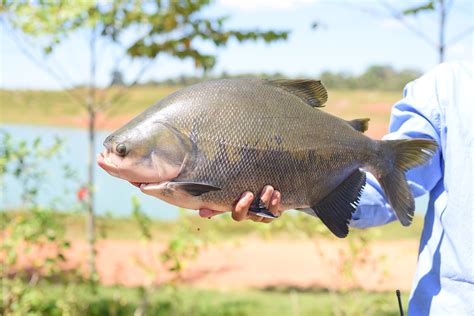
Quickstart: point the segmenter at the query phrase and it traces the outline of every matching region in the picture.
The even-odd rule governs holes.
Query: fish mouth
[[[103,169],[109,173],[110,174],[116,177],[119,177],[118,166],[111,161],[110,156],[110,152],[109,150],[105,150],[104,152],[99,153],[96,157],[97,164]]]
[[[164,181],[136,181],[139,180],[135,177],[131,178],[123,174],[123,170],[116,164],[111,159],[112,154],[110,150],[107,149],[97,155],[96,160],[98,165],[108,173],[113,176],[123,179],[127,181],[134,186],[142,190],[143,189],[151,186],[154,187],[159,185]]]

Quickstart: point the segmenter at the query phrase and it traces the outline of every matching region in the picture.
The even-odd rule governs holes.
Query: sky
[[[392,65],[395,69],[410,68],[426,72],[438,63],[437,51],[433,47],[390,16],[381,4],[384,0],[346,0],[219,0],[204,13],[209,16],[229,15],[228,27],[237,29],[282,30],[291,31],[288,41],[282,41],[268,45],[261,42],[252,42],[241,44],[232,41],[224,48],[216,49],[203,45],[204,49],[217,54],[217,63],[213,73],[269,73],[280,72],[290,77],[316,77],[324,70],[357,74],[374,64]],[[2,23],[0,27],[0,89],[62,89],[87,82],[90,58],[87,45],[87,36],[85,32],[76,33],[59,46],[52,55],[45,59],[37,45],[27,45],[26,51],[19,48],[11,31]],[[161,56],[147,64],[141,81],[158,80],[177,77],[182,74],[197,75],[203,73],[195,69],[191,61],[183,61]],[[447,22],[447,38],[448,42],[462,32],[474,26],[474,0],[457,0],[450,11]],[[117,60],[121,60],[122,52],[108,43],[101,43],[98,48],[99,56],[99,66],[97,70],[97,83],[102,86],[107,85]],[[448,47],[446,60],[473,60],[474,38],[473,32]],[[428,35],[433,42],[437,40],[436,16],[429,14],[410,19],[411,23]],[[132,81],[143,66],[143,62],[124,59],[119,66],[127,81]],[[62,75],[56,79],[25,55],[25,53],[38,57],[41,62]],[[403,3],[403,8],[426,2],[414,0],[387,2],[396,7]],[[315,20],[323,26],[315,30],[310,27]],[[366,12],[376,10],[384,14],[376,15]]]

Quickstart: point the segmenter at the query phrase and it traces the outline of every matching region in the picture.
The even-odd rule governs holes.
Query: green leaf
[[[422,12],[427,11],[431,11],[435,9],[434,4],[434,0],[431,0],[425,4],[418,6],[417,6],[403,10],[402,13],[404,15],[415,15]]]

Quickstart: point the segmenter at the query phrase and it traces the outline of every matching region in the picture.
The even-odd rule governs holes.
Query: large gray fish
[[[414,199],[408,187],[404,173],[409,169],[427,162],[438,148],[435,142],[424,139],[382,141],[369,139],[363,133],[367,128],[368,119],[346,121],[320,110],[328,98],[326,90],[319,81],[301,80],[227,79],[206,82],[190,86],[168,96],[146,110],[107,138],[104,143],[106,150],[97,157],[99,165],[112,175],[131,182],[143,192],[183,208],[196,209],[205,208],[230,212],[234,204],[244,191],[252,191],[256,197],[265,185],[271,185],[281,192],[281,206],[283,210],[296,208],[319,218],[338,238],[348,235],[348,224],[366,181],[364,169],[373,173],[380,183],[398,219],[405,226],[411,223],[414,212]],[[258,197],[250,210],[264,216],[270,216]]]

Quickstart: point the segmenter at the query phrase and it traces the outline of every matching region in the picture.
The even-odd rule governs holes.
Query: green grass
[[[277,289],[257,290],[225,291],[195,289],[183,287],[164,287],[152,288],[145,292],[141,289],[99,286],[94,292],[85,284],[53,285],[40,285],[29,291],[27,300],[20,305],[30,311],[35,311],[39,314],[48,315],[61,315],[67,310],[70,315],[133,315],[135,311],[142,301],[143,294],[147,292],[147,311],[149,315],[191,315],[195,316],[214,315],[230,316],[235,315],[277,315],[281,316],[290,315],[333,315],[337,314],[348,315],[399,315],[395,292],[376,293],[359,291],[331,292],[326,290]],[[406,307],[407,293],[403,293],[403,299]]]
[[[79,115],[85,115],[84,107],[79,103],[65,91],[11,90],[0,90],[0,101],[2,105],[1,112],[1,118],[3,122],[29,124],[52,125],[69,125],[67,118],[73,118]],[[113,117],[123,115],[135,115],[165,96],[175,91],[178,88],[166,87],[134,87],[127,92],[124,98],[122,98],[106,112],[109,117]],[[117,88],[102,90],[98,91],[98,100],[106,99],[118,92]],[[72,92],[84,98],[87,92],[85,89],[75,89]]]

